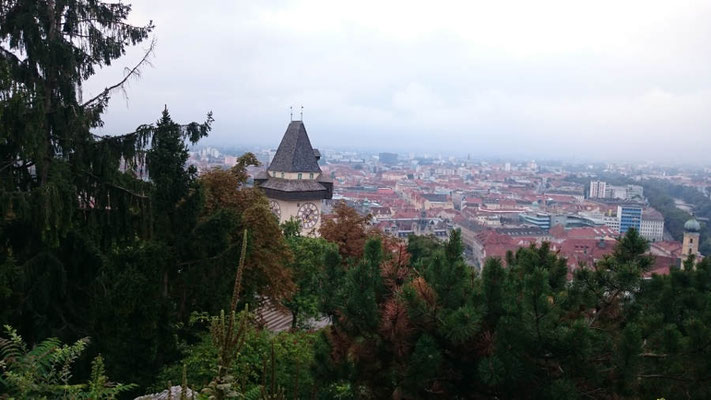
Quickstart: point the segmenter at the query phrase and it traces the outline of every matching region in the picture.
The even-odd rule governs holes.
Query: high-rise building
[[[631,228],[633,228],[639,232],[641,231],[642,209],[640,206],[618,206],[617,217],[619,224],[619,233],[623,235]]]
[[[323,174],[318,164],[320,153],[312,147],[304,125],[302,121],[292,121],[288,127],[269,167],[255,176],[255,185],[261,188],[269,200],[270,208],[280,223],[295,218],[300,222],[302,234],[316,236],[321,222],[322,199],[332,199],[333,189],[333,180]]]
[[[591,181],[590,184],[589,194],[588,198],[602,198],[606,197],[606,182],[602,181]]]

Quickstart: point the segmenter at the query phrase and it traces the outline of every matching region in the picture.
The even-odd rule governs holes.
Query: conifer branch
[[[111,183],[103,182],[100,177],[99,177],[92,173],[87,171],[81,171],[83,172],[89,176],[102,183],[110,187],[120,190],[129,194],[137,198],[143,199],[145,200],[149,198],[149,197],[143,194],[140,194],[122,186]]]
[[[17,65],[16,66],[22,63],[22,61],[15,54],[8,50],[3,47],[0,47],[2,51],[2,57],[9,61],[13,62]]]
[[[222,252],[216,255],[204,258],[181,262],[176,264],[178,266],[185,266],[203,262],[217,260],[223,257],[229,253],[239,245],[233,244],[226,249]]]
[[[115,84],[106,88],[99,94],[82,104],[80,108],[84,108],[98,101],[103,103],[107,101],[110,93],[115,89],[122,88],[129,78],[135,75],[140,75],[140,68],[146,64],[149,64],[148,57],[154,53],[156,42],[154,38],[150,44],[148,49],[145,53],[140,61],[132,68],[128,72],[122,80]]]

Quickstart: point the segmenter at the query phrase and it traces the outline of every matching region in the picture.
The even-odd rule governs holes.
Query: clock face
[[[317,206],[313,203],[309,202],[302,205],[301,206],[298,211],[297,216],[299,219],[303,228],[313,228],[319,220],[319,211]]]
[[[269,206],[271,211],[277,218],[278,219],[280,219],[281,214],[281,210],[278,202],[274,200],[270,200],[269,202]]]

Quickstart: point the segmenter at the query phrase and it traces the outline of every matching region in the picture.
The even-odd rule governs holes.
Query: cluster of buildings
[[[600,199],[636,200],[639,201],[644,201],[643,191],[643,187],[638,185],[630,185],[632,184],[617,186],[613,185],[609,185],[604,181],[594,180],[589,183],[589,198]]]
[[[583,265],[590,265],[612,252],[619,237],[634,228],[651,243],[650,253],[655,255],[657,262],[653,272],[662,273],[688,255],[698,253],[700,227],[696,220],[688,221],[683,243],[673,241],[664,230],[664,216],[646,204],[642,187],[635,185],[615,186],[594,180],[583,183],[570,178],[570,173],[560,166],[542,166],[535,162],[479,162],[434,156],[415,157],[411,154],[403,157],[394,153],[382,153],[375,155],[326,151],[322,153],[312,147],[303,121],[291,121],[277,150],[269,150],[266,167],[254,172],[254,184],[264,190],[273,212],[281,222],[294,218],[300,220],[303,234],[316,236],[323,214],[329,214],[334,201],[345,201],[360,213],[371,215],[373,226],[388,234],[405,239],[412,235],[428,235],[445,240],[452,229],[460,229],[468,261],[479,269],[488,257],[499,257],[504,261],[507,253],[528,246],[549,243],[551,249],[566,258],[571,272]]]
[[[204,172],[214,168],[229,168],[233,166],[237,163],[238,156],[230,154],[225,154],[216,148],[208,146],[192,150],[189,154],[188,164],[196,167],[199,172]]]
[[[522,163],[497,163],[431,158],[396,157],[382,153],[375,157],[360,157],[364,162],[328,162],[322,167],[335,180],[333,201],[344,200],[364,214],[370,214],[374,225],[385,232],[403,238],[413,235],[433,235],[444,239],[453,228],[461,230],[468,260],[474,267],[481,267],[488,257],[505,258],[507,251],[515,252],[518,248],[549,242],[552,250],[567,258],[571,272],[582,265],[590,265],[613,251],[618,238],[633,227],[652,244],[650,252],[656,255],[655,273],[664,273],[672,265],[678,265],[688,252],[665,231],[663,214],[646,204],[642,187],[637,185],[614,186],[604,184],[578,183],[568,179],[570,173],[561,167],[541,166],[534,162]],[[595,185],[599,193],[593,197],[588,189]],[[698,255],[698,244],[693,252]]]

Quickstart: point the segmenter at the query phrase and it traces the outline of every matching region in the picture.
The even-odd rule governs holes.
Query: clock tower
[[[254,177],[255,185],[261,188],[269,200],[269,204],[272,211],[281,223],[294,218],[300,221],[302,235],[317,236],[321,221],[322,200],[332,198],[333,190],[333,181],[323,175],[318,163],[320,152],[312,147],[304,125],[302,121],[291,121],[286,131],[271,163],[266,170],[259,173]]]

